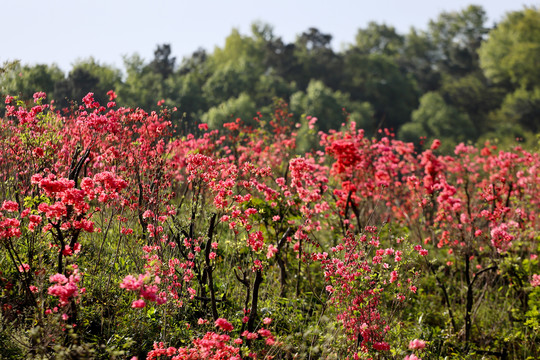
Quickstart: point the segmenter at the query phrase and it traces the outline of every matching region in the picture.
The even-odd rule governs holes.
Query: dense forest
[[[0,74],[0,95],[18,95],[23,99],[30,99],[35,91],[42,91],[55,101],[57,110],[68,107],[91,91],[99,102],[105,102],[108,90],[116,90],[118,105],[151,111],[159,108],[158,103],[179,109],[173,115],[174,121],[184,133],[196,131],[198,122],[205,122],[213,129],[220,128],[223,123],[239,117],[249,124],[258,112],[267,117],[277,99],[283,99],[306,128],[305,116],[317,117],[316,129],[324,131],[338,128],[350,118],[370,135],[380,128],[390,128],[403,140],[429,144],[433,138],[440,138],[449,150],[459,142],[481,143],[495,139],[500,143],[513,143],[516,139],[531,143],[540,129],[540,67],[536,64],[540,54],[540,11],[530,8],[510,13],[494,28],[488,27],[486,12],[479,6],[470,6],[459,12],[443,12],[423,30],[412,28],[408,34],[400,34],[390,25],[372,22],[357,31],[355,42],[337,53],[332,47],[332,36],[312,27],[298,36],[294,42],[287,43],[274,33],[271,24],[253,23],[251,35],[244,35],[233,29],[222,48],[216,47],[212,53],[202,48],[178,62],[169,44],[157,45],[152,61],[146,61],[136,54],[124,57],[124,70],[100,63],[98,59],[84,59],[75,63],[67,75],[54,64],[24,65],[18,62],[5,63]],[[304,151],[314,145],[307,136],[300,145]]]

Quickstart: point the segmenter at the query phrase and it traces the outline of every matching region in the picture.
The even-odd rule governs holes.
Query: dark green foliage
[[[179,108],[171,117],[187,133],[196,131],[196,124],[203,120],[221,124],[225,119],[241,117],[250,122],[256,108],[267,117],[275,98],[294,103],[296,120],[300,120],[302,114],[319,117],[318,129],[340,129],[342,108],[352,115],[368,102],[374,115],[362,118],[361,124],[370,135],[379,128],[390,128],[409,139],[417,139],[421,136],[442,136],[451,141],[482,141],[492,138],[532,138],[539,130],[539,68],[535,62],[539,57],[539,10],[531,8],[510,13],[493,29],[488,28],[486,13],[482,7],[471,5],[458,12],[444,12],[429,22],[424,30],[412,28],[407,34],[401,34],[390,24],[371,22],[357,31],[354,41],[338,52],[332,46],[332,35],[313,26],[300,34],[293,42],[288,43],[275,34],[272,25],[257,22],[252,25],[251,34],[245,35],[234,29],[226,38],[225,45],[210,52],[202,48],[178,62],[169,43],[157,45],[153,58],[148,61],[135,54],[125,58],[124,72],[90,58],[76,63],[66,76],[56,65],[7,65],[0,74],[0,95],[20,95],[28,100],[35,91],[45,91],[50,99],[55,99],[57,108],[69,106],[74,101],[79,102],[89,92],[94,92],[96,100],[106,104],[108,90],[114,89],[118,95],[117,105],[159,111],[157,102],[163,99],[166,105]],[[451,107],[460,114],[455,120],[449,112],[428,129],[419,127],[412,111],[425,111],[419,100],[428,93],[439,94],[446,105]],[[315,99],[313,81],[327,89],[333,101],[307,104],[307,98]],[[6,107],[0,102],[0,112]]]

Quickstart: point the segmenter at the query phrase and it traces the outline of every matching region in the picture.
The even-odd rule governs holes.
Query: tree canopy
[[[54,64],[23,65],[19,63],[6,66],[0,74],[0,92],[30,100],[34,91],[45,91],[59,109],[80,101],[89,92],[94,92],[97,100],[104,102],[108,90],[116,90],[119,105],[157,111],[162,99],[166,105],[179,108],[171,117],[186,132],[195,130],[197,122],[204,121],[217,126],[230,117],[247,117],[248,122],[258,110],[263,117],[272,113],[272,104],[279,98],[290,104],[297,121],[301,122],[302,116],[318,117],[317,128],[322,130],[339,129],[344,121],[356,120],[372,136],[381,128],[388,128],[418,143],[420,136],[442,136],[455,141],[475,141],[489,137],[530,137],[539,130],[540,67],[536,64],[540,54],[540,11],[534,8],[508,13],[502,21],[493,28],[488,27],[486,13],[482,7],[472,5],[456,12],[444,12],[428,22],[425,29],[411,28],[407,34],[400,33],[390,24],[371,22],[358,30],[352,43],[338,51],[332,46],[332,35],[314,26],[299,34],[293,42],[287,42],[275,33],[272,25],[259,22],[253,23],[250,34],[243,34],[234,28],[226,38],[224,45],[209,51],[201,48],[178,62],[170,44],[157,44],[153,59],[143,59],[137,54],[125,56],[123,69],[118,69],[91,58],[79,60],[66,75]],[[1,103],[0,116],[6,106]]]

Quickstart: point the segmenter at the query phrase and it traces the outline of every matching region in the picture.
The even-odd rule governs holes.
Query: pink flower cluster
[[[131,275],[125,277],[120,285],[120,287],[129,291],[137,292],[142,299],[138,299],[132,302],[132,308],[144,308],[146,304],[145,300],[155,302],[160,305],[165,303],[167,299],[165,292],[159,292],[158,284],[160,284],[161,280],[158,276],[153,277],[148,273],[144,274],[140,274],[137,278]]]
[[[425,340],[415,339],[409,342],[409,349],[414,350],[423,350],[426,346]],[[417,357],[414,353],[405,357],[404,360],[421,360],[421,358]]]
[[[492,245],[496,248],[498,252],[503,252],[507,251],[515,237],[508,232],[510,231],[509,224],[505,223],[498,224],[500,225],[494,226],[491,230],[491,241]],[[514,225],[512,222],[510,225]]]
[[[229,323],[226,319],[222,318],[218,318],[215,322],[215,326],[218,327],[224,331],[228,332],[233,330],[234,328],[231,323]]]
[[[220,359],[237,360],[241,360],[240,352],[240,348],[230,341],[231,339],[229,335],[222,335],[211,332],[207,332],[202,338],[192,340],[194,346],[183,348],[165,347],[163,343],[154,344],[154,350],[150,351],[147,356],[147,360],[154,360],[161,359],[165,356],[169,356],[171,360],[216,360]]]
[[[2,219],[2,215],[0,213],[0,239],[18,237],[21,235],[20,225],[20,221],[18,219],[10,218],[6,218]]]
[[[347,234],[338,245],[332,248],[333,256],[319,254],[313,257],[321,262],[324,272],[325,280],[330,283],[326,288],[329,293],[329,301],[339,310],[337,318],[343,325],[351,343],[356,344],[358,338],[362,339],[360,346],[363,351],[390,351],[390,345],[385,339],[389,327],[379,309],[382,292],[394,291],[397,299],[403,301],[405,297],[401,292],[403,287],[399,280],[403,251],[392,248],[379,248],[380,244],[377,227],[371,226],[365,228],[366,233],[355,236],[351,233]],[[375,272],[389,272],[388,277],[376,281],[370,276]],[[412,279],[407,279],[410,291],[414,293],[417,289],[412,283]],[[420,256],[423,249],[420,245],[415,248]],[[376,292],[373,287],[380,287]],[[401,238],[396,245],[402,242]],[[366,256],[369,252],[372,256]],[[356,348],[354,344],[351,349]],[[397,285],[391,287],[393,283]]]
[[[411,354],[407,356],[403,359],[406,360],[422,360],[422,359],[418,357],[414,354]]]
[[[278,344],[275,338],[268,329],[261,328],[256,332],[252,332],[244,331],[239,338],[233,340],[228,334],[218,334],[214,332],[208,332],[201,338],[196,338],[192,340],[193,345],[190,347],[166,347],[162,342],[154,344],[154,349],[148,353],[147,360],[156,360],[165,357],[175,360],[241,360],[240,348],[244,342],[243,337],[247,340],[254,340],[260,337],[265,339],[265,346],[273,346]],[[228,332],[233,330],[232,326],[225,318],[220,318],[216,320],[215,324],[223,330]],[[265,356],[266,350],[262,350],[259,354],[252,352],[249,356],[253,358],[260,358],[256,355],[261,355],[261,358],[272,359],[272,356]],[[199,324],[203,324],[206,322],[199,319]]]
[[[409,344],[409,349],[416,350],[424,349],[426,346],[426,345],[425,341],[418,339],[413,339]]]
[[[9,212],[14,212],[18,211],[19,207],[17,203],[13,201],[4,201],[2,205],[2,210]]]
[[[84,287],[83,289],[79,289],[77,284],[79,283],[81,279],[78,268],[75,268],[72,274],[68,278],[62,274],[58,273],[50,277],[49,281],[56,284],[49,287],[48,292],[51,295],[58,297],[60,306],[64,306],[69,304],[70,300],[77,297],[80,293],[84,292]]]

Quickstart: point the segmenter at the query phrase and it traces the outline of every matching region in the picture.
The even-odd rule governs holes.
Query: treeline
[[[118,95],[117,103],[122,106],[141,107],[148,111],[158,109],[157,102],[163,98],[167,106],[179,108],[173,117],[182,131],[192,131],[198,122],[203,121],[213,128],[240,116],[248,124],[259,111],[263,115],[271,111],[276,98],[284,99],[306,129],[308,125],[303,114],[318,117],[315,130],[337,129],[348,119],[354,120],[370,134],[381,128],[393,128],[401,139],[418,142],[420,138],[441,138],[445,144],[497,138],[503,142],[518,138],[527,140],[540,131],[540,67],[536,64],[540,55],[540,10],[530,8],[510,13],[494,28],[488,27],[486,14],[482,7],[471,6],[459,12],[444,12],[429,22],[426,30],[411,29],[408,34],[399,34],[393,26],[371,22],[358,30],[354,43],[338,53],[331,48],[332,36],[312,27],[299,35],[293,43],[287,43],[274,33],[270,24],[253,23],[251,35],[242,35],[235,29],[226,39],[225,46],[210,53],[202,48],[178,63],[169,44],[158,45],[152,60],[148,62],[136,54],[124,59],[124,69],[120,70],[91,58],[77,62],[67,75],[55,65],[23,65],[19,63],[4,64],[0,76],[0,92],[30,99],[35,91],[45,91],[56,103],[57,109],[68,107],[91,91],[99,102],[107,103],[107,90],[114,89]]]

